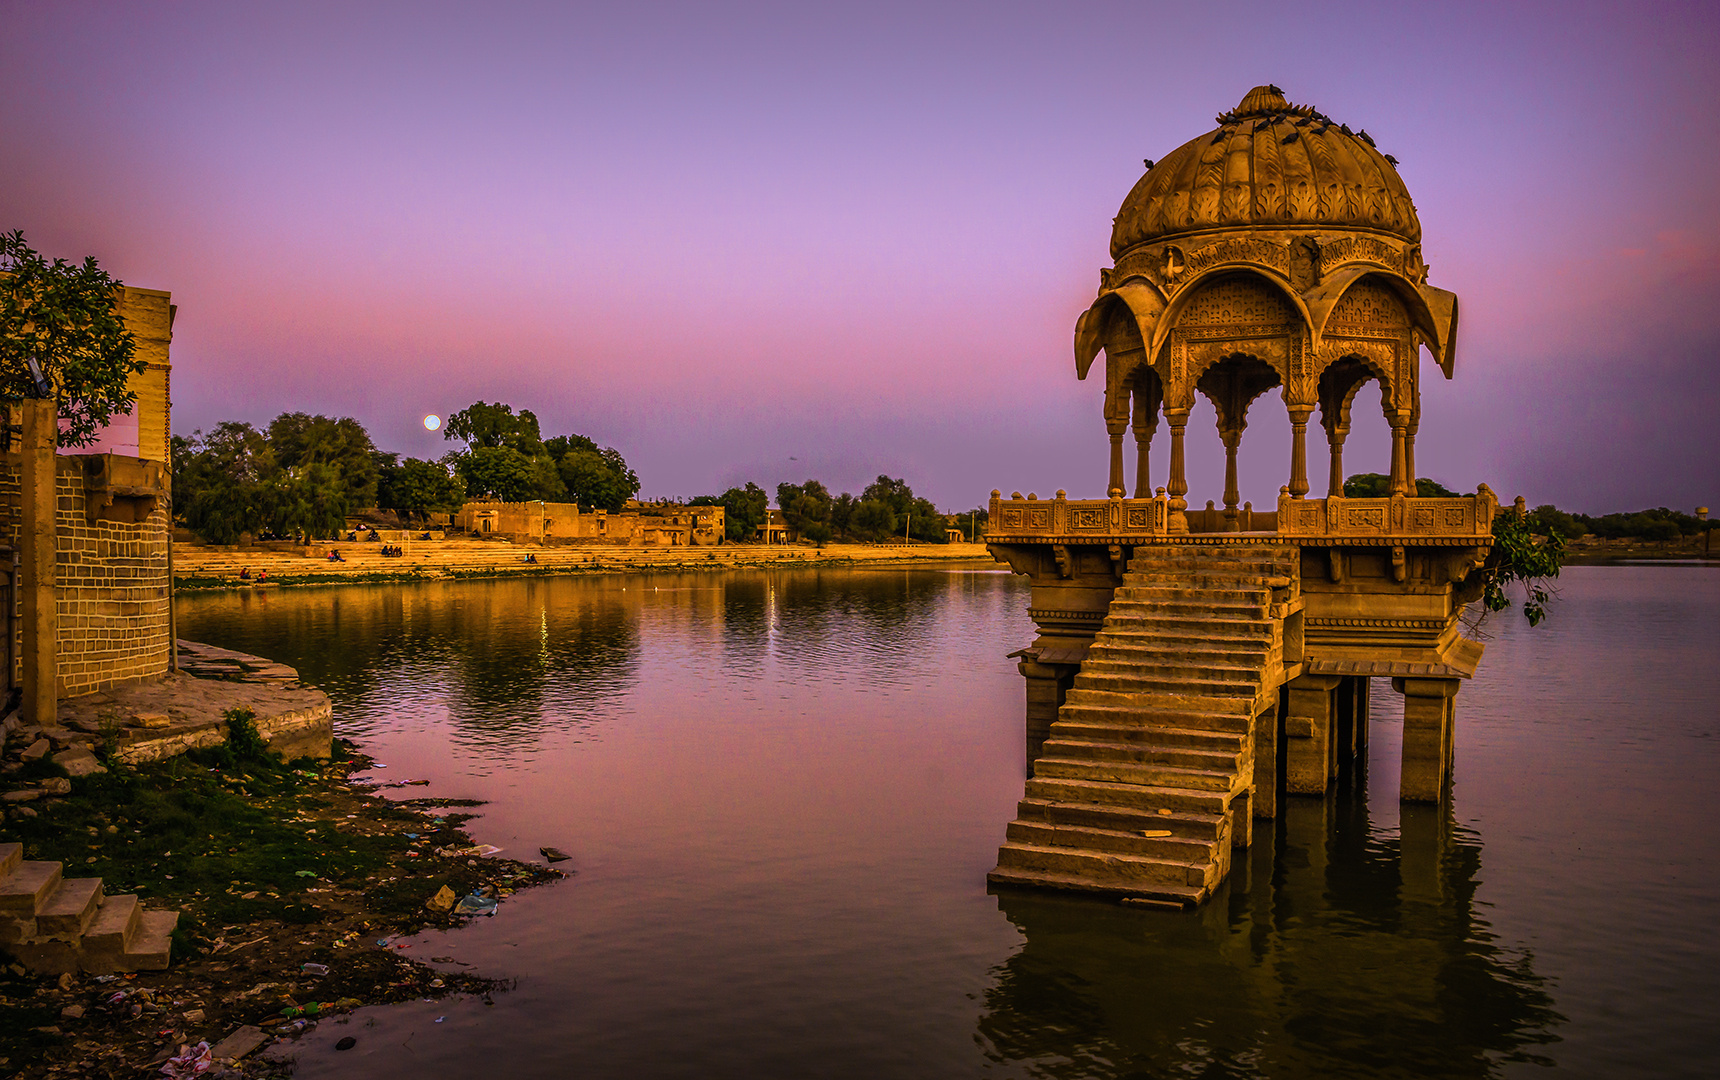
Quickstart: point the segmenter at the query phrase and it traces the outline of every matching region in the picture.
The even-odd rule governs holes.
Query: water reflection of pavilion
[[[1505,1063],[1539,1061],[1562,1019],[1528,958],[1498,945],[1473,904],[1482,849],[1477,835],[1454,824],[1449,806],[1404,806],[1398,836],[1372,825],[1359,785],[1328,800],[1289,800],[1212,903],[1196,915],[1145,910],[1052,893],[1008,890],[998,893],[999,908],[1026,938],[1021,950],[996,970],[977,1032],[987,1057],[1051,1077],[1262,1076],[1487,1077]]]

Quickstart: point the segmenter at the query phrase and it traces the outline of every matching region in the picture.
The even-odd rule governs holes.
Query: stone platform
[[[270,660],[190,642],[179,641],[180,670],[158,679],[67,699],[58,704],[59,733],[48,733],[53,742],[99,744],[110,735],[117,741],[116,758],[134,764],[166,759],[196,748],[218,745],[227,738],[226,711],[246,707],[254,713],[256,727],[271,749],[288,760],[305,756],[327,759],[332,749],[332,706],[326,694],[298,683],[296,670]]]

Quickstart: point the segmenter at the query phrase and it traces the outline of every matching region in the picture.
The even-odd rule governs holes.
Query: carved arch
[[[1285,279],[1256,265],[1244,263],[1225,263],[1205,269],[1182,286],[1157,320],[1151,335],[1143,335],[1147,340],[1147,361],[1157,366],[1162,348],[1180,321],[1182,313],[1208,282],[1221,278],[1247,278],[1266,283],[1286,300],[1305,326],[1313,326],[1307,304]]]
[[[1085,380],[1098,351],[1121,352],[1143,348],[1145,341],[1150,339],[1166,305],[1159,291],[1143,279],[1135,278],[1102,293],[1077,321],[1075,335],[1075,360],[1078,379]]]
[[[1443,343],[1438,324],[1421,289],[1400,274],[1372,265],[1351,265],[1335,271],[1325,276],[1320,283],[1308,291],[1305,298],[1314,347],[1320,349],[1331,315],[1350,288],[1364,279],[1376,279],[1392,291],[1404,306],[1411,325],[1441,347],[1435,349],[1436,356],[1443,354]]]

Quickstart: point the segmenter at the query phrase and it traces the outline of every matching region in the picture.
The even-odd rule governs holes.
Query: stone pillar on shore
[[[1407,802],[1437,802],[1443,797],[1450,779],[1453,757],[1454,707],[1460,679],[1393,678],[1393,688],[1404,696],[1403,742],[1400,799]]]
[[[21,416],[22,437],[20,550],[22,627],[22,719],[29,724],[45,728],[56,726],[57,633],[56,580],[56,450],[58,426],[57,402],[52,399],[26,399],[13,407]]]

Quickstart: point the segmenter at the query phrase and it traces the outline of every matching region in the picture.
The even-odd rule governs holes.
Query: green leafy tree
[[[722,505],[725,510],[725,538],[731,542],[743,542],[752,540],[765,520],[769,504],[768,494],[755,483],[749,482],[743,487],[732,487],[720,495],[695,497],[689,501],[689,505]]]
[[[322,538],[337,535],[353,507],[348,486],[339,470],[333,465],[317,462],[309,462],[290,469],[283,469],[263,482],[260,504],[268,528],[277,535]]]
[[[448,417],[444,429],[444,439],[458,439],[466,443],[468,449],[508,447],[529,457],[536,457],[542,445],[538,420],[533,412],[523,409],[516,415],[511,406],[503,403],[485,403],[480,401]]]
[[[59,443],[65,446],[87,446],[115,415],[130,413],[136,397],[128,388],[129,378],[147,366],[135,357],[135,343],[117,311],[120,282],[103,271],[93,257],[76,266],[58,258],[50,262],[28,246],[21,231],[0,235],[0,396],[16,398],[37,395],[27,363],[34,358],[57,399],[60,420]]]
[[[387,466],[380,471],[377,506],[422,519],[432,512],[451,512],[457,510],[465,498],[464,481],[446,465],[440,462],[408,458],[398,465]]]
[[[609,447],[600,447],[589,438],[575,434],[552,439],[544,445],[555,464],[568,498],[584,506],[616,511],[637,494],[640,486],[639,478],[616,449]]]
[[[351,417],[334,418],[297,412],[283,413],[270,423],[267,434],[279,465],[288,470],[311,464],[331,465],[345,490],[347,500],[354,509],[377,506],[377,490],[380,468],[391,456],[378,451],[365,428]]]
[[[1352,498],[1388,498],[1391,493],[1390,476],[1378,473],[1355,473],[1344,481],[1343,497]],[[1459,493],[1451,491],[1438,482],[1428,478],[1417,478],[1416,483],[1416,496],[1424,498],[1440,497],[1444,498],[1457,497]]]
[[[802,538],[810,540],[821,547],[831,540],[833,530],[830,518],[832,501],[829,491],[821,482],[810,479],[800,486],[781,482],[777,488],[777,501],[788,527]]]
[[[471,497],[507,501],[525,501],[536,497],[537,477],[533,460],[514,448],[478,446],[466,452],[449,455],[453,468],[463,482],[466,491]]]
[[[853,512],[859,501],[853,494],[845,492],[833,499],[831,504],[830,519],[833,530],[836,535],[846,537],[853,536]]]
[[[870,500],[882,503],[890,508],[898,529],[905,528],[913,538],[928,542],[947,543],[946,527],[948,519],[928,500],[916,497],[905,480],[880,476],[862,492],[862,502]]]
[[[895,534],[899,525],[894,512],[888,503],[875,498],[862,498],[854,505],[850,520],[850,528],[853,535],[860,539],[872,541],[882,540]]]
[[[268,523],[273,496],[265,489],[279,469],[267,437],[246,422],[223,422],[203,438],[200,431],[192,439],[176,444],[174,509],[182,522],[209,543],[233,544],[246,532],[256,534]]]
[[[1482,571],[1484,587],[1482,600],[1488,611],[1501,611],[1511,605],[1508,588],[1514,581],[1523,585],[1526,594],[1522,610],[1531,627],[1546,619],[1546,607],[1553,594],[1552,580],[1557,578],[1562,567],[1565,547],[1564,539],[1556,533],[1538,539],[1534,534],[1528,516],[1503,507],[1494,517],[1492,531],[1494,542]]]
[[[1559,510],[1551,504],[1545,504],[1535,508],[1528,516],[1528,520],[1531,532],[1536,535],[1545,536],[1557,535],[1566,540],[1576,539],[1586,534],[1589,529],[1572,515]]]

